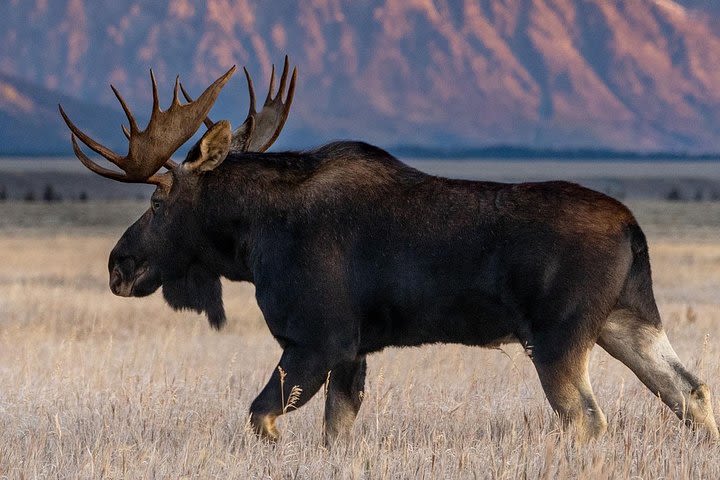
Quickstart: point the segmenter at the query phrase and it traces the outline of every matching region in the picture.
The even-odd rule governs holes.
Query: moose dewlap
[[[250,408],[251,422],[258,434],[276,439],[275,419],[292,408],[300,408],[326,383],[325,431],[328,442],[347,434],[361,405],[367,355],[387,347],[447,342],[484,346],[513,341],[521,343],[531,356],[549,402],[565,424],[572,424],[582,438],[592,438],[606,430],[607,421],[592,391],[588,369],[589,352],[596,343],[626,365],[688,425],[705,429],[713,439],[719,437],[708,387],[684,368],[667,339],[654,298],[646,238],[627,207],[600,193],[566,182],[511,184],[456,180],[427,175],[406,165],[379,148],[360,142],[336,142],[308,152],[266,153],[286,122],[298,73],[294,70],[288,85],[289,66],[287,57],[276,94],[273,74],[264,107],[257,113],[252,82],[246,70],[251,106],[245,122],[233,132],[228,121],[213,122],[207,116],[234,67],[208,87],[194,102],[176,79],[173,102],[165,112],[160,109],[154,76],[152,112],[148,126],[141,131],[121,95],[113,88],[128,119],[129,154],[121,157],[87,136],[60,110],[71,132],[75,154],[90,170],[117,181],[155,183],[150,208],[124,233],[109,256],[110,289],[119,296],[147,296],[160,288],[171,307],[205,312],[212,326],[219,329],[225,321],[220,278],[255,283],[257,300],[271,333],[284,350],[277,367]],[[204,124],[209,128],[179,166],[169,157]],[[77,139],[121,169],[123,173],[98,166],[80,149]],[[179,101],[179,88],[189,103]]]

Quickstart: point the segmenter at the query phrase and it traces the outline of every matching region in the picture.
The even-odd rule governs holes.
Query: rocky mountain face
[[[77,121],[109,143],[123,144],[119,123],[124,119],[107,84],[112,83],[124,93],[140,118],[149,111],[150,88],[147,70],[153,67],[167,103],[176,73],[195,94],[232,64],[248,65],[259,91],[268,83],[270,65],[288,53],[301,72],[294,107],[279,147],[303,147],[338,138],[356,138],[382,145],[414,144],[445,147],[508,144],[544,147],[597,147],[638,150],[719,150],[720,142],[720,9],[715,2],[656,0],[210,0],[206,2],[186,0],[121,1],[99,0],[8,0],[0,4],[0,107],[1,151],[7,151],[9,125],[16,129],[13,137],[69,152],[68,136],[54,111],[59,98],[74,97],[79,105],[66,108]],[[242,123],[248,105],[243,75],[236,75],[221,96],[212,116]],[[26,130],[44,128],[46,135],[28,135]],[[88,103],[106,105],[100,109],[87,108]]]

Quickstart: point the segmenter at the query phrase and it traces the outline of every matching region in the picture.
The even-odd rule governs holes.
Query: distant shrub
[[[51,184],[46,184],[43,193],[42,197],[43,201],[48,202],[57,202],[62,199],[60,195],[56,192]]]
[[[0,201],[4,201],[7,200],[8,196],[6,188],[4,185],[1,185],[0,188]]]
[[[83,191],[81,191],[78,197],[78,200],[81,202],[85,202],[88,200],[88,196],[87,192]]]
[[[665,198],[670,201],[680,201],[683,199],[682,195],[680,191],[677,187],[673,187],[667,194]]]
[[[32,190],[28,190],[23,197],[23,200],[27,202],[34,202],[36,199],[35,194]]]

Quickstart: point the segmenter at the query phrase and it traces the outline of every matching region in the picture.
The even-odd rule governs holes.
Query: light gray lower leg
[[[684,367],[670,343],[664,330],[643,320],[628,310],[618,310],[611,314],[597,341],[608,353],[628,366],[644,384],[682,419],[692,426],[700,426],[705,428],[712,438],[718,438],[718,430],[715,420],[709,388]]]

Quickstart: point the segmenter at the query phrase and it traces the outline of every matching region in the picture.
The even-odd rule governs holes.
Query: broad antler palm
[[[160,111],[157,86],[153,72],[150,72],[153,92],[153,104],[151,116],[147,127],[141,131],[134,117],[123,98],[115,87],[111,85],[112,90],[118,99],[128,119],[130,128],[122,127],[125,135],[129,141],[128,155],[122,156],[97,142],[81,131],[68,117],[59,104],[60,113],[72,133],[71,137],[74,151],[79,160],[90,170],[102,176],[122,182],[160,184],[163,176],[156,174],[163,165],[173,169],[175,165],[170,158],[175,151],[194,135],[208,114],[223,87],[235,71],[235,65],[209,86],[196,101],[181,105],[179,98],[179,79],[176,78],[172,103],[166,111]],[[78,138],[91,149],[120,168],[124,173],[111,170],[98,165],[85,155],[78,145]]]

